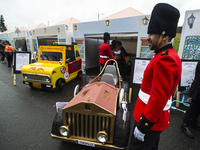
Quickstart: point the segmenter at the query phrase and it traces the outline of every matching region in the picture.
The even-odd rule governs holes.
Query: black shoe
[[[194,138],[194,135],[190,129],[186,124],[182,124],[180,128],[181,131],[184,132],[185,135],[191,138]]]
[[[200,124],[198,123],[194,124],[190,124],[191,128],[196,129],[200,131]]]

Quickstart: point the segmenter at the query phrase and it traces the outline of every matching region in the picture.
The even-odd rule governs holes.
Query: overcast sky
[[[83,22],[94,21],[98,20],[98,14],[100,14],[100,19],[108,16],[124,9],[131,7],[137,10],[146,15],[151,14],[152,9],[157,3],[162,2],[168,3],[174,6],[180,10],[181,16],[179,22],[179,26],[182,26],[183,24],[186,9],[187,10],[193,10],[200,9],[200,0],[165,0],[161,1],[157,0],[0,0],[0,15],[4,16],[6,28],[14,31],[16,26],[17,28],[23,27],[27,28],[43,23],[47,25],[53,25],[57,23],[67,19],[73,17]]]

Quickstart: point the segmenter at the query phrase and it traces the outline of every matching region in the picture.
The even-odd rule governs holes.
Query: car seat
[[[101,78],[100,81],[101,82],[105,82],[113,86],[115,86],[116,85],[114,79],[115,79],[113,75],[109,73],[104,73]]]
[[[117,84],[118,80],[117,70],[115,66],[113,65],[107,65],[105,69],[104,74],[107,73],[112,74],[114,78],[113,77],[115,85]]]

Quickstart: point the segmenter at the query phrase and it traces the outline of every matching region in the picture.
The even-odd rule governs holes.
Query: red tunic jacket
[[[142,133],[146,133],[150,130],[155,131],[163,131],[169,126],[170,122],[170,107],[164,108],[168,102],[172,102],[168,99],[170,99],[180,79],[182,70],[181,61],[175,50],[173,49],[171,44],[170,44],[156,51],[157,54],[151,60],[144,72],[143,80],[141,86],[141,91],[147,95],[149,95],[149,98],[147,104],[143,103],[141,96],[138,96],[133,113],[134,118],[138,124],[137,127]],[[169,103],[169,107],[171,104]]]
[[[99,63],[104,65],[108,59],[114,59],[113,55],[112,55],[110,46],[106,43],[102,43],[99,47],[99,52],[100,58],[99,59]]]

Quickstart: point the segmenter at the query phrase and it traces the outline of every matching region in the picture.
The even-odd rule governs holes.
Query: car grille
[[[46,81],[45,80],[46,77],[37,75],[29,75],[29,79],[32,80]]]
[[[46,75],[30,74],[24,74],[23,73],[24,79],[26,75],[27,77],[26,81],[27,80],[35,81],[42,82],[48,82],[49,84],[50,80],[50,77]],[[48,77],[49,81],[46,80]]]
[[[84,114],[74,113],[70,113],[66,112],[66,124],[71,126],[70,127],[71,136],[73,136],[76,138],[85,139],[93,141],[97,141],[96,136],[99,131],[106,131],[107,135],[108,133],[108,138],[107,143],[113,143],[114,126],[115,118],[114,118],[110,115],[93,115]]]

